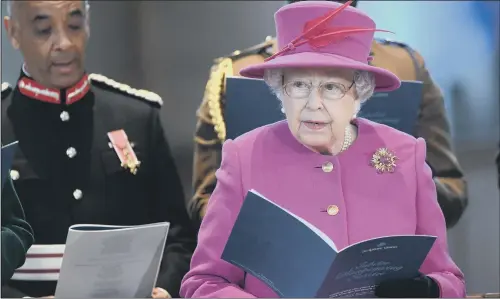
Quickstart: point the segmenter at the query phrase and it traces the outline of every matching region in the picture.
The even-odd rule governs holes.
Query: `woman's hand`
[[[440,295],[440,290],[438,284],[431,278],[427,276],[419,276],[419,277],[412,279],[392,280],[388,281],[384,281],[376,287],[375,291],[375,295],[380,298],[438,298]]]
[[[172,298],[168,292],[164,289],[156,287],[155,289],[154,287],[152,294],[152,298]]]

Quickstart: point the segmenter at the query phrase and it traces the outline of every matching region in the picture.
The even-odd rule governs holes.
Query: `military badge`
[[[112,146],[114,149],[121,163],[121,167],[128,169],[132,174],[136,174],[141,162],[138,159],[126,134],[124,130],[115,130],[117,131],[108,132],[108,136]]]
[[[378,173],[382,174],[383,173],[392,173],[395,171],[397,158],[394,154],[386,148],[379,148],[373,155],[371,161],[370,160],[370,165],[376,169]]]

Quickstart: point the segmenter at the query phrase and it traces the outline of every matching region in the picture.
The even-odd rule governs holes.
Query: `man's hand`
[[[155,289],[154,287],[152,294],[152,298],[172,298],[168,292],[164,289],[156,287]]]

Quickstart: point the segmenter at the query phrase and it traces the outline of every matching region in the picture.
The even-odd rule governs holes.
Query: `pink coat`
[[[293,137],[284,121],[256,129],[234,140],[227,140],[223,146],[221,167],[217,172],[217,185],[209,201],[207,212],[200,229],[197,247],[192,258],[190,270],[183,279],[180,292],[182,297],[207,298],[279,297],[276,293],[262,282],[249,274],[245,278],[242,270],[224,261],[220,257],[247,191],[254,189],[279,205],[310,222],[329,236],[339,249],[363,240],[381,236],[411,234],[434,235],[438,238],[420,270],[424,274],[436,280],[440,287],[442,297],[466,297],[464,275],[449,256],[444,218],[439,206],[430,167],[426,163],[426,145],[423,139],[416,139],[392,128],[363,119],[358,119],[358,138],[348,150],[336,156],[326,156],[310,151]],[[373,155],[380,148],[388,148],[398,158],[394,173],[378,173],[370,164]],[[335,216],[324,212],[331,205],[338,206],[338,212]],[[329,172],[321,167],[329,162],[333,164],[333,170]]]

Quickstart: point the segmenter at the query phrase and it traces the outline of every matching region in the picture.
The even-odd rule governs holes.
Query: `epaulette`
[[[128,85],[118,82],[103,75],[94,73],[89,75],[90,82],[105,89],[115,91],[125,95],[131,96],[138,99],[145,100],[160,107],[164,104],[161,98],[158,94],[145,90],[141,89],[141,90],[133,88]]]
[[[8,97],[12,90],[12,88],[9,83],[5,82],[3,84],[2,82],[2,87],[1,96],[2,100]]]
[[[237,60],[244,57],[252,55],[270,55],[267,51],[274,45],[274,41],[272,37],[268,36],[263,43],[254,46],[242,51],[238,50],[227,56],[218,58],[214,60],[214,65],[211,70],[209,78],[205,89],[203,102],[205,102],[208,107],[208,113],[218,139],[221,143],[225,141],[226,137],[226,129],[222,111],[221,95],[225,93],[226,82],[225,79],[228,76],[233,76],[233,61]]]
[[[234,51],[234,52],[227,56],[233,60],[237,60],[244,57],[252,55],[257,55],[270,56],[272,55],[268,52],[270,48],[274,45],[274,40],[271,36],[267,36],[264,42],[241,51],[239,50]]]
[[[221,96],[225,91],[225,77],[233,75],[233,63],[231,58],[226,57],[224,58],[220,58],[216,60],[216,64],[212,67],[208,81],[205,89],[203,101],[207,103],[210,119],[214,127],[215,132],[218,138],[222,142],[224,142],[226,137],[226,129],[222,111]]]

